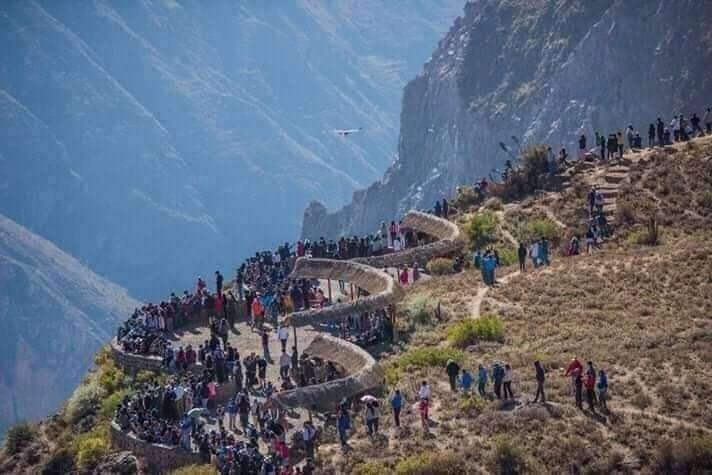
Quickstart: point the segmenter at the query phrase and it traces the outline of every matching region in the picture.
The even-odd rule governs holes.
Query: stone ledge
[[[316,338],[304,351],[311,356],[317,356],[325,360],[333,361],[345,368],[347,372],[356,371],[344,377],[323,383],[278,393],[274,399],[279,403],[288,407],[296,407],[315,408],[320,411],[333,411],[342,399],[352,397],[381,387],[384,383],[384,374],[381,368],[370,354],[360,347],[348,341],[324,334]]]
[[[176,469],[183,466],[201,463],[199,453],[186,450],[180,447],[173,447],[160,444],[153,444],[139,439],[134,435],[123,431],[116,423],[112,422],[110,426],[110,438],[112,447],[116,449],[129,451],[142,460],[149,466],[148,473],[161,473]]]

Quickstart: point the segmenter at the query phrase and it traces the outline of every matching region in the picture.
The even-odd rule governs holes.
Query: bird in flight
[[[356,129],[334,129],[334,133],[343,137],[362,131],[363,129],[364,128],[360,127]]]

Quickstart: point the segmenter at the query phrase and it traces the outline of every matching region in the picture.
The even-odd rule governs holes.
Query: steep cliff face
[[[334,207],[347,201],[353,190],[376,179],[393,159],[401,87],[415,73],[462,4],[462,0],[385,1],[381,0],[319,2],[311,0],[276,2],[115,1],[69,2],[32,0],[0,4],[0,211],[78,257],[96,271],[129,288],[135,295],[155,298],[169,289],[192,282],[196,273],[207,273],[258,248],[298,233],[300,213],[311,198],[319,198]],[[346,138],[333,134],[333,128],[363,127],[365,132]]]
[[[410,208],[430,208],[435,200],[452,192],[456,186],[487,176],[509,157],[499,147],[500,140],[517,148],[512,136],[521,143],[544,143],[573,150],[578,134],[623,129],[629,122],[643,130],[658,116],[670,117],[673,112],[702,112],[712,100],[712,40],[708,26],[712,16],[712,3],[689,0],[673,3],[664,1],[580,0],[537,1],[523,0],[479,0],[469,2],[420,74],[406,86],[403,99],[397,160],[380,182],[355,193],[351,203],[331,215],[314,203],[306,211],[302,234],[308,238],[373,231],[380,220],[394,218]]]
[[[0,434],[4,433],[6,427],[17,420],[38,418],[57,408],[79,382],[89,366],[92,356],[114,333],[117,322],[125,317],[138,303],[129,297],[125,290],[103,279],[55,246],[0,214],[0,344]]]

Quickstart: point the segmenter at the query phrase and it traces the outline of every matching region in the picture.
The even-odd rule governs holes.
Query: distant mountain
[[[508,156],[498,145],[503,142],[516,152],[519,143],[547,143],[558,149],[566,146],[574,156],[578,135],[584,132],[592,143],[595,130],[608,134],[632,124],[647,138],[647,125],[659,116],[669,121],[674,113],[699,114],[712,105],[712,32],[712,3],[693,0],[632,2],[620,0],[479,0],[467,2],[463,15],[455,21],[420,74],[405,86],[397,160],[378,182],[354,193],[351,203],[332,214],[322,203],[313,202],[304,214],[303,236],[311,238],[373,231],[381,220],[395,218],[411,208],[431,208],[435,200],[453,193],[456,187],[498,173]]]
[[[154,298],[169,289],[193,281],[194,275],[236,262],[247,253],[299,233],[299,215],[309,200],[315,198],[335,207],[347,202],[353,190],[375,180],[394,159],[402,85],[415,73],[462,6],[462,0],[292,0],[275,2],[218,0],[205,3],[193,0],[61,2],[46,0],[8,1],[0,6],[0,211],[67,250],[98,272],[129,288],[135,295]],[[342,138],[333,129],[362,127],[364,131]]]
[[[12,423],[18,420],[42,417],[59,406],[81,380],[87,369],[95,352],[113,335],[118,320],[124,318],[138,303],[129,297],[125,290],[106,281],[46,240],[38,236],[0,214],[0,329],[0,435]]]

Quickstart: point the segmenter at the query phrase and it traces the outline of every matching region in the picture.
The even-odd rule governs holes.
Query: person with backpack
[[[396,389],[394,393],[390,399],[390,403],[393,416],[394,424],[396,427],[400,427],[400,415],[404,401],[404,399],[399,389]]]
[[[452,391],[455,392],[457,391],[457,380],[460,370],[460,366],[453,360],[451,359],[446,362],[446,372],[448,376],[450,386]]]
[[[493,380],[494,384],[494,392],[498,400],[502,398],[501,391],[504,376],[504,369],[501,363],[497,361],[493,364],[492,375]]]
[[[488,377],[486,368],[481,364],[478,367],[478,392],[481,397],[486,397],[486,388]]]
[[[599,401],[602,409],[607,410],[607,402],[608,380],[607,375],[604,370],[600,370],[599,373],[598,383],[599,397]]]
[[[541,402],[545,403],[546,401],[544,389],[545,379],[546,381],[545,372],[539,360],[534,362],[535,372],[535,377],[537,384],[536,394],[533,402],[536,403],[539,401],[539,397],[541,396]]]

